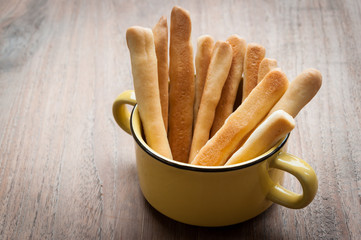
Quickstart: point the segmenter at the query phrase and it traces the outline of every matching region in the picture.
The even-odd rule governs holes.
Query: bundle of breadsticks
[[[169,54],[168,50],[168,26],[166,17],[162,17],[153,29],[135,26],[128,29],[126,35],[127,43],[130,53],[134,87],[140,115],[147,144],[155,151],[166,158],[195,165],[214,166],[237,164],[254,158],[266,152],[289,133],[295,126],[295,117],[299,112],[316,94],[321,86],[322,76],[317,69],[307,69],[290,82],[283,71],[278,67],[275,59],[265,58],[266,52],[264,47],[255,43],[248,43],[242,38],[234,34],[225,41],[216,41],[209,35],[199,36],[194,62],[193,47],[191,41],[192,24],[189,12],[176,5],[172,10],[170,21]],[[242,102],[236,107],[236,95]]]

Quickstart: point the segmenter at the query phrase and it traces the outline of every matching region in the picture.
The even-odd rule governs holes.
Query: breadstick
[[[198,153],[192,163],[193,164],[200,165],[215,166],[224,165],[227,160],[236,149],[243,137],[253,129],[264,118],[275,103],[279,100],[286,90],[288,86],[288,80],[285,74],[280,69],[275,69],[268,73],[260,84],[255,87],[248,97],[229,117],[224,124],[218,131],[206,144]]]
[[[127,44],[130,52],[133,79],[135,92],[139,110],[140,117],[142,122],[146,140],[148,145],[159,154],[171,159],[172,156],[163,122],[159,97],[157,66],[157,60],[155,51],[154,40],[152,32],[150,29],[139,27],[132,27],[127,30],[126,35]]]
[[[174,159],[183,162],[188,162],[189,153],[191,144],[192,136],[193,114],[194,92],[194,77],[193,50],[191,40],[191,21],[189,13],[180,7],[175,6],[172,10],[171,14],[170,35],[170,47],[169,51],[170,57],[169,73],[170,77],[169,108],[169,135],[168,135],[170,146]]]
[[[228,116],[233,112],[233,108],[235,101],[238,89],[243,72],[244,58],[246,47],[246,41],[242,38],[236,35],[231,35],[226,41],[232,46],[233,54],[231,67],[226,81],[223,87],[221,97],[218,103],[211,131],[211,137],[217,132],[224,123]]]
[[[195,125],[201,99],[206,78],[207,72],[209,65],[213,48],[214,41],[212,37],[208,35],[204,35],[204,36],[199,37],[197,41],[197,50],[195,60],[196,75],[195,84],[195,89],[194,112],[194,116],[193,121],[194,125]]]
[[[320,88],[322,84],[322,75],[318,70],[310,68],[304,71],[299,75],[292,81],[291,80],[290,85],[286,92],[270,111],[269,115],[274,112],[278,110],[283,110],[295,118],[299,112],[316,94]]]
[[[169,76],[168,67],[168,31],[167,20],[164,16],[160,18],[159,22],[155,25],[153,29],[152,29],[154,37],[155,49],[157,58],[158,76],[159,90],[160,98],[162,113],[163,121],[165,126],[166,132],[168,128],[168,80]]]
[[[217,41],[214,48],[208,70],[205,84],[201,100],[200,106],[196,123],[194,131],[189,160],[190,163],[198,152],[204,145],[209,139],[210,132],[212,125],[216,108],[222,92],[222,88],[228,76],[232,61],[232,48],[229,44],[225,42]]]
[[[245,102],[244,101],[253,89],[257,84],[258,78],[258,74],[259,66],[262,60],[265,56],[265,48],[262,46],[258,44],[254,43],[250,43],[247,47],[245,56],[244,65],[243,91],[242,98],[242,102]]]
[[[293,118],[289,114],[282,110],[278,110],[273,113],[264,121],[256,128],[247,140],[231,157],[226,163],[225,165],[230,165],[240,163],[254,158],[264,153],[272,147],[281,139],[285,137],[295,126],[295,122]]]
[[[302,73],[294,80],[290,84],[286,92],[282,97],[275,105],[271,110],[267,116],[268,117],[274,112],[278,110],[283,110],[295,118],[298,113],[313,97],[319,89],[322,83],[322,77],[318,70],[312,69],[308,69]],[[249,134],[241,141],[240,146],[246,141],[250,134]]]
[[[266,74],[272,70],[272,69],[277,68],[277,60],[268,58],[264,58],[261,62],[259,67],[258,76],[258,84],[264,78]]]

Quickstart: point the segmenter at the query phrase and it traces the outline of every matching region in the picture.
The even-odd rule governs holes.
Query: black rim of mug
[[[261,157],[255,158],[257,160],[250,160],[244,163],[226,166],[199,166],[193,165],[186,163],[179,163],[175,161],[176,160],[171,161],[159,155],[154,154],[153,152],[148,149],[149,147],[145,146],[138,138],[133,127],[133,118],[134,114],[137,104],[133,107],[130,119],[130,124],[132,135],[135,140],[140,147],[148,154],[154,158],[162,163],[178,168],[186,170],[202,172],[221,172],[232,171],[246,168],[252,166],[261,162],[269,158],[273,155],[277,153],[286,143],[290,135],[290,133],[286,136],[280,144],[271,152]]]

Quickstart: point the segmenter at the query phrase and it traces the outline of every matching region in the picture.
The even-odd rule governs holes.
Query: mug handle
[[[136,103],[136,99],[134,90],[128,90],[123,92],[116,98],[116,99],[113,104],[113,108],[112,109],[114,118],[118,125],[126,132],[131,135],[130,122],[130,113],[126,106],[126,104],[128,104],[134,106]]]
[[[269,167],[285,171],[291,174],[296,177],[301,184],[303,190],[303,194],[298,194],[291,191],[278,184],[273,183],[273,184],[266,198],[273,202],[289,208],[298,209],[305,207],[313,200],[316,194],[318,187],[318,181],[315,172],[310,165],[303,160],[285,152],[281,152],[278,156],[271,161]]]

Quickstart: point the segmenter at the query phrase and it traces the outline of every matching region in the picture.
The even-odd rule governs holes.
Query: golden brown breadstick
[[[223,165],[234,151],[235,151],[243,137],[253,129],[266,116],[269,111],[285,92],[288,85],[288,80],[285,74],[277,68],[268,73],[264,79],[259,85],[258,84],[246,99],[230,116],[218,131],[206,144],[198,153],[192,163],[197,165],[216,166]]]
[[[242,38],[236,35],[232,35],[226,40],[232,47],[233,52],[232,61],[231,67],[226,81],[222,90],[222,94],[217,106],[215,116],[212,127],[211,132],[211,137],[219,130],[224,123],[228,116],[233,112],[233,108],[235,101],[240,82],[243,72],[244,58],[246,47],[246,41]]]
[[[195,90],[194,111],[193,124],[195,125],[201,99],[206,78],[207,72],[209,65],[213,48],[214,41],[212,37],[208,35],[204,35],[200,37],[199,37],[197,41],[197,50],[195,60],[196,75],[195,84]]]
[[[151,29],[139,27],[132,27],[127,30],[126,35],[127,44],[130,52],[133,78],[135,92],[139,110],[140,117],[142,122],[146,140],[148,145],[156,152],[166,157],[171,159],[172,156],[163,122],[159,97],[158,79],[157,70],[157,60],[155,50],[153,35]]]
[[[304,71],[299,75],[292,81],[290,83],[289,87],[286,92],[270,111],[269,115],[274,112],[278,110],[283,110],[295,118],[299,112],[316,94],[320,88],[322,84],[322,75],[318,70],[310,68]]]
[[[258,84],[264,78],[266,74],[272,70],[272,69],[277,68],[277,60],[268,58],[264,58],[261,62],[259,67],[258,76]]]
[[[152,30],[154,37],[155,49],[157,58],[158,76],[158,80],[160,99],[161,104],[163,121],[165,126],[166,132],[168,128],[168,80],[169,76],[168,67],[168,30],[167,21],[166,17],[162,16],[159,21]]]
[[[250,43],[247,47],[245,57],[244,64],[244,68],[243,87],[242,102],[245,102],[244,101],[253,89],[257,84],[258,78],[258,74],[259,66],[262,60],[265,56],[265,52],[266,52],[264,47],[258,44],[254,43]]]
[[[295,126],[295,122],[293,118],[289,114],[282,110],[278,110],[273,113],[255,129],[247,140],[231,157],[226,163],[225,165],[230,165],[240,163],[254,158],[264,153],[272,147],[281,139],[285,137]]]
[[[214,48],[208,70],[205,84],[201,100],[200,106],[196,123],[194,131],[190,154],[189,158],[189,162],[191,162],[195,156],[208,140],[214,117],[216,107],[220,98],[223,86],[227,78],[231,64],[232,60],[232,49],[229,43],[217,41]]]
[[[184,162],[188,162],[189,153],[191,144],[192,136],[193,114],[194,92],[194,77],[193,50],[191,40],[191,21],[189,13],[185,10],[176,6],[172,10],[171,14],[170,33],[170,47],[169,51],[170,57],[169,73],[170,77],[169,108],[169,133],[168,137],[174,160]]]

